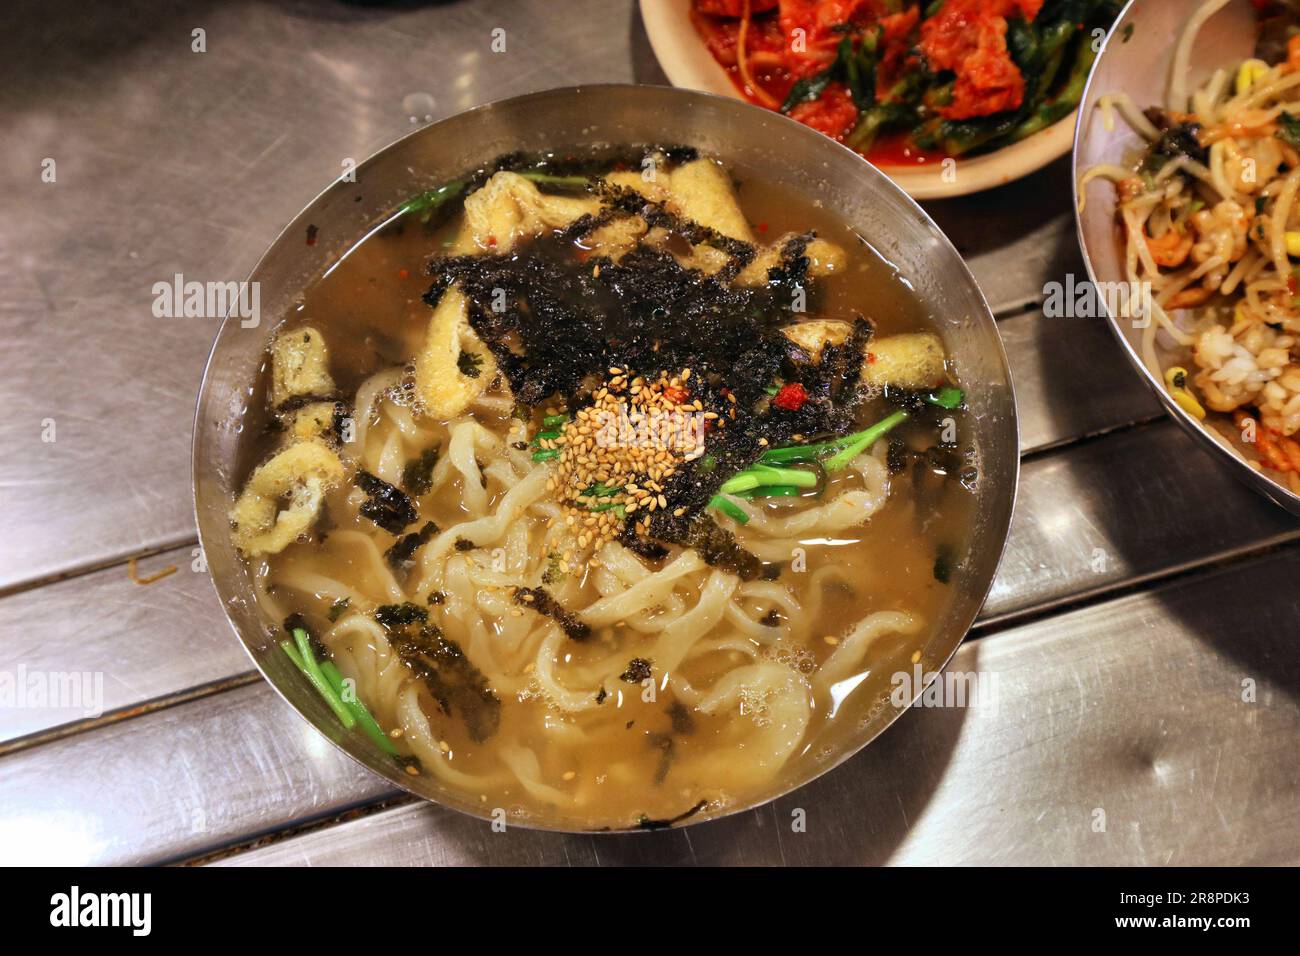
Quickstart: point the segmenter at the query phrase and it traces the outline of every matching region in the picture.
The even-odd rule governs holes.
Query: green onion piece
[[[399,214],[422,213],[430,213],[440,207],[448,201],[459,196],[467,186],[467,179],[457,179],[424,192],[406,201],[398,210]]]
[[[907,418],[907,413],[901,411],[894,413],[866,430],[816,444],[787,446],[770,449],[758,459],[761,464],[786,464],[822,460],[829,471],[842,468],[845,464],[880,437]],[[832,468],[829,461],[838,461],[840,453],[848,449],[856,449],[846,461],[841,461]]]
[[[544,417],[542,423],[545,428],[553,428],[562,426],[568,422],[569,418],[567,414],[559,414]]]
[[[577,175],[561,175],[550,173],[540,170],[522,170],[518,175],[537,183],[570,186],[584,186],[590,181],[588,177]]]
[[[908,412],[899,410],[857,435],[852,442],[846,445],[834,455],[823,462],[826,472],[837,471],[847,466],[880,438],[908,418]]]
[[[355,719],[342,700],[329,685],[312,651],[307,631],[302,628],[294,628],[293,634],[300,657],[309,678],[321,693],[345,727],[349,729],[354,726]]]
[[[815,487],[818,483],[818,476],[812,472],[801,469],[778,468],[758,463],[732,477],[719,488],[719,493],[724,495],[749,491],[759,487],[773,485],[790,485],[802,488]]]
[[[298,647],[288,641],[282,641],[280,646],[300,670],[330,707],[343,725],[350,729],[355,723],[355,718],[331,687],[318,666],[308,644],[306,631],[297,627],[293,633]]]
[[[737,493],[737,496],[749,499],[763,497],[797,497],[803,494],[805,489],[791,485],[768,485]]]
[[[926,396],[924,400],[933,405],[950,410],[958,408],[964,400],[964,394],[961,389],[954,387],[945,387]]]
[[[325,661],[320,664],[321,672],[347,708],[351,711],[360,726],[380,749],[392,756],[396,756],[398,752],[388,735],[384,732],[367,708],[354,694],[351,700],[345,694],[346,687],[343,676],[332,661]]]
[[[729,517],[741,524],[746,524],[750,520],[747,513],[725,497],[720,494],[714,496],[710,501],[710,507],[714,507]]]
[[[559,457],[560,452],[555,449],[544,449],[533,452],[532,459],[534,462],[538,462],[550,460]]]
[[[762,485],[785,484],[791,485],[801,488],[808,488],[817,487],[820,478],[814,472],[801,468],[778,468],[760,462],[753,464],[749,470],[756,472],[763,478]]]
[[[838,447],[847,439],[838,439],[828,442],[810,445],[797,445],[772,448],[763,453],[758,461],[768,464],[779,464],[805,462],[815,460],[821,453],[825,453]]]
[[[553,440],[561,437],[561,432],[558,430],[550,430],[537,433],[533,439],[533,443],[543,440]]]

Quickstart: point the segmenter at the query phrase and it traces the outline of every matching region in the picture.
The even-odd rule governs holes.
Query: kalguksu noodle
[[[310,288],[270,345],[263,428],[247,427],[247,483],[231,510],[233,537],[248,561],[263,612],[298,665],[344,719],[359,722],[409,775],[425,775],[484,809],[590,827],[653,826],[758,799],[827,758],[889,697],[891,675],[908,669],[943,618],[969,541],[971,466],[957,381],[906,282],[827,211],[749,175],[738,188],[720,164],[683,147],[556,161],[510,158],[414,199]]]

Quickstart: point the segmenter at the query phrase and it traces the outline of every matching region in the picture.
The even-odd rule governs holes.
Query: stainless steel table
[[[1300,862],[1300,523],[1225,477],[1159,413],[1098,321],[1045,318],[1038,309],[1045,283],[1079,275],[1064,163],[994,192],[929,208],[967,256],[998,314],[1021,401],[1024,473],[1011,541],[988,607],[952,667],[998,676],[998,708],[916,709],[858,757],[816,783],[756,812],[684,831],[596,839],[511,831],[498,835],[479,822],[405,798],[334,751],[251,672],[195,559],[187,461],[195,389],[215,327],[211,320],[154,318],[152,284],[173,278],[239,280],[280,226],[341,169],[412,127],[478,103],[543,87],[595,81],[663,82],[630,0],[362,4],[305,0],[214,4],[10,2],[0,46],[0,329],[5,366],[0,385],[0,862],[441,863],[1062,863],[1215,864]],[[37,691],[80,678],[102,681],[103,713],[42,705]],[[146,588],[130,581],[127,560],[139,557],[141,575],[172,564],[180,571]],[[807,810],[807,832],[791,832],[792,809]],[[493,29],[505,29],[506,52],[492,53]]]

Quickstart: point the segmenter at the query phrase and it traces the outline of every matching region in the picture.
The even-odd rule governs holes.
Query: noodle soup
[[[245,487],[231,509],[231,528],[284,648],[346,725],[358,724],[403,767],[522,822],[536,816],[585,828],[666,825],[780,792],[883,705],[943,616],[969,545],[973,472],[959,384],[907,283],[859,237],[815,205],[679,146],[577,156],[508,157],[411,200],[310,287],[272,340],[257,397],[263,416],[245,429]]]

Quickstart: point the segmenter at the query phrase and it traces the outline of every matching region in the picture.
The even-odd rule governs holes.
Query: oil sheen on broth
[[[508,157],[411,201],[310,286],[271,344],[244,455],[247,484],[232,508],[232,532],[253,573],[262,606],[290,654],[340,710],[373,735],[409,774],[431,776],[455,804],[579,827],[655,826],[756,801],[806,777],[813,763],[835,758],[924,645],[947,609],[970,535],[971,466],[959,389],[910,285],[864,241],[816,204],[683,148],[641,148],[581,157]]]

